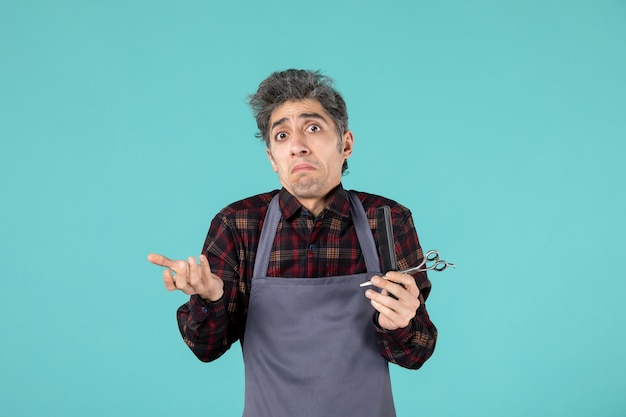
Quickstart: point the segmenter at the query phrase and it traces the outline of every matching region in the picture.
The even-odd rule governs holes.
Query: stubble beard
[[[317,179],[306,176],[302,176],[295,181],[292,185],[292,188],[294,196],[304,199],[323,198],[328,192],[322,185],[323,182]]]

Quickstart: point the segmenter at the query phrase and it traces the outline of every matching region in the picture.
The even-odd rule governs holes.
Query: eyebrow
[[[312,113],[302,113],[298,115],[299,120],[300,119],[307,119],[311,118],[315,119],[319,119],[325,122],[327,122],[326,118],[322,115],[318,113],[314,112],[310,112]],[[271,131],[276,127],[284,123],[289,119],[285,117],[276,121],[271,125],[270,130]]]

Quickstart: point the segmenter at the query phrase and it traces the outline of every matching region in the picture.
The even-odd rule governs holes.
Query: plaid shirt
[[[189,302],[180,307],[177,314],[180,331],[186,343],[201,361],[211,361],[219,357],[237,340],[243,341],[253,268],[262,227],[270,200],[278,191],[282,215],[270,257],[268,276],[310,278],[349,275],[367,271],[351,218],[349,197],[340,184],[326,209],[316,219],[289,193],[284,189],[254,196],[232,204],[222,210],[212,221],[202,252],[208,257],[212,272],[224,280],[224,295],[220,301],[209,303],[197,296],[191,296]],[[425,273],[417,273],[415,277],[420,293],[421,304],[414,319],[406,328],[388,331],[373,323],[381,355],[389,361],[407,368],[417,369],[432,355],[438,332],[429,317],[424,304],[432,286]],[[366,212],[376,242],[379,229],[376,218],[376,209],[384,205],[391,206],[398,269],[403,269],[420,264],[423,255],[409,210],[393,201],[379,196],[357,192]]]

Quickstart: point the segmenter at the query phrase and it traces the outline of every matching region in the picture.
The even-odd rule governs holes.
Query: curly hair
[[[253,112],[259,130],[255,136],[265,142],[266,146],[269,146],[269,124],[271,115],[274,110],[285,102],[312,99],[318,100],[325,110],[334,121],[340,141],[343,135],[348,129],[348,116],[346,104],[342,96],[334,87],[334,81],[319,71],[288,69],[288,70],[275,72],[260,83],[256,93],[248,97],[250,106]],[[347,168],[347,161],[343,161],[342,174]]]

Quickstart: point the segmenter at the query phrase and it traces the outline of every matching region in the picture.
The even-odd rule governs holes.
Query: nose
[[[309,154],[310,150],[307,143],[307,138],[303,132],[297,132],[292,134],[291,143],[291,154],[295,156],[299,156]]]

